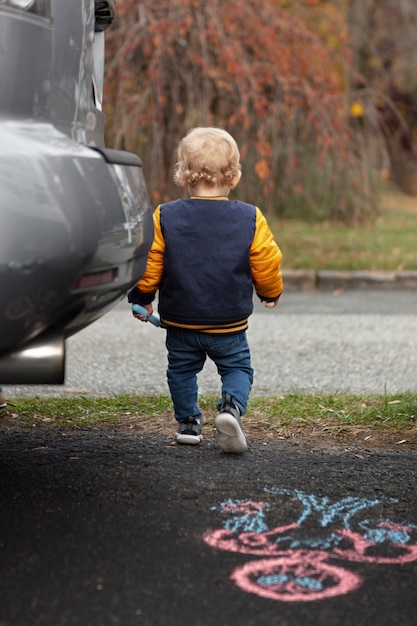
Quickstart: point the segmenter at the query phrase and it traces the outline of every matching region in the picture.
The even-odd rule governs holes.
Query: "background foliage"
[[[199,125],[223,126],[236,137],[241,149],[244,176],[239,187],[239,196],[260,205],[268,215],[300,217],[304,219],[333,219],[356,223],[368,219],[375,213],[380,172],[396,171],[393,154],[406,135],[412,144],[410,111],[402,111],[394,98],[395,76],[401,77],[402,84],[416,88],[406,81],[408,63],[414,58],[410,51],[409,60],[399,47],[394,48],[402,21],[416,19],[417,10],[406,1],[399,3],[389,0],[339,0],[335,2],[268,0],[232,0],[205,2],[201,0],[141,0],[119,0],[117,20],[107,34],[106,112],[108,121],[108,145],[137,152],[142,157],[153,204],[175,197],[181,192],[172,185],[172,165],[177,142],[189,128]],[[396,14],[396,30],[391,35],[388,25]],[[390,80],[387,76],[387,63],[392,70]],[[389,63],[386,58],[388,49],[392,51]]]

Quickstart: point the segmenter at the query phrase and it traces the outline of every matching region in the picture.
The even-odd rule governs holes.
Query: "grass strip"
[[[417,256],[415,252],[415,243],[417,236],[417,199],[391,193],[383,197],[379,214],[372,223],[351,226],[327,221],[311,223],[305,220],[283,219],[271,220],[271,226],[284,255],[284,267],[295,269],[303,269],[347,271],[372,270],[377,271],[400,271],[417,269]]]
[[[368,395],[354,395],[346,393],[327,393],[307,394],[294,392],[279,396],[259,396],[251,398],[244,421],[245,431],[252,437],[258,439],[276,439],[307,435],[311,437],[343,437],[387,439],[401,443],[417,443],[417,394],[409,392],[398,394]],[[7,416],[9,424],[32,426],[44,425],[68,429],[96,429],[108,426],[119,428],[129,428],[172,437],[175,430],[171,400],[169,396],[156,394],[138,395],[127,394],[107,398],[88,396],[74,396],[62,398],[10,398],[9,409],[1,414],[3,418]],[[199,400],[204,416],[205,429],[215,435],[214,421],[217,397],[204,394]]]

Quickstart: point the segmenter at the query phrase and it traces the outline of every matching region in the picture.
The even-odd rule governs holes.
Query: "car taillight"
[[[85,274],[78,278],[73,288],[74,291],[79,290],[90,288],[98,286],[113,283],[117,279],[118,273],[117,269],[113,267],[113,269]]]
[[[49,18],[51,17],[51,5],[50,0],[0,0],[0,6],[2,5],[10,7],[31,13],[40,17]]]

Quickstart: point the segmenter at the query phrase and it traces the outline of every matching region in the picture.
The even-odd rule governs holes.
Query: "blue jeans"
[[[167,328],[166,345],[168,352],[168,359],[167,378],[176,418],[179,422],[190,416],[199,419],[202,415],[198,405],[198,392],[197,375],[203,368],[207,356],[215,363],[222,382],[222,400],[218,401],[217,409],[221,407],[225,398],[226,394],[230,394],[235,405],[239,408],[241,415],[246,414],[247,404],[253,380],[253,370],[251,366],[250,352],[245,331],[234,334],[215,335],[173,328]]]

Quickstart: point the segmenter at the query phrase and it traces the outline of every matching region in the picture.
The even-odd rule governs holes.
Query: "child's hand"
[[[152,303],[147,305],[144,305],[143,308],[146,309],[147,315],[142,315],[133,311],[132,312],[133,316],[139,320],[143,322],[147,322],[149,317],[152,315],[153,311]]]
[[[273,308],[277,306],[278,302],[278,298],[275,300],[270,302],[266,302],[264,303],[266,308]]]
[[[153,313],[153,308],[151,304],[143,306],[133,303],[132,306],[132,312],[133,316],[143,322],[151,322],[154,326],[159,327],[161,326],[159,315]]]

